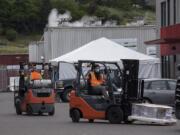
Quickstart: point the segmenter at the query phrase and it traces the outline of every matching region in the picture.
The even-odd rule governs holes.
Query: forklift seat
[[[99,85],[101,86],[93,87],[89,86],[88,89],[88,95],[92,95],[101,96],[103,95],[102,91],[108,88],[105,87],[107,86]]]
[[[82,98],[91,106],[96,110],[100,110],[98,111],[104,110],[108,107],[109,103],[108,104],[107,100],[105,100],[102,96],[94,95],[82,95]]]

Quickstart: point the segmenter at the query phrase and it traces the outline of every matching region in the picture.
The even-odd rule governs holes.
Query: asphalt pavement
[[[66,103],[56,103],[56,111],[54,116],[50,116],[46,115],[42,116],[29,116],[25,115],[17,116],[15,112],[15,109],[13,105],[13,93],[0,93],[0,135],[180,135],[180,120],[176,125],[170,126],[161,126],[153,125],[139,124],[141,123],[128,125],[129,124],[110,124],[106,121],[96,121],[93,123],[88,123],[87,120],[83,120],[79,123],[72,123],[70,117],[69,119],[68,104]]]

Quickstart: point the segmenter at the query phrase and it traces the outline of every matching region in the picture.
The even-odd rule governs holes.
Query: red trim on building
[[[165,44],[169,44],[174,43],[172,44],[179,43],[180,43],[180,39],[175,38],[177,39],[169,39],[163,38],[165,39],[159,39],[148,41],[147,41],[144,43],[148,45],[157,44],[163,44],[161,45]]]
[[[165,27],[163,27],[161,28],[161,32],[160,35],[161,33],[161,38],[165,39],[163,38],[174,39],[180,39],[180,24],[176,24],[174,25],[169,26]]]
[[[160,45],[161,56],[173,55],[180,54],[180,44],[162,44],[164,45]]]
[[[177,25],[174,25],[166,27],[162,27],[161,29],[160,36],[162,38],[158,39],[144,42],[146,43],[145,44],[149,45],[156,44],[160,44],[161,54],[162,56],[171,55],[180,54],[180,24],[175,24]]]
[[[0,55],[0,65],[19,65],[19,61],[20,62],[24,61],[22,62],[28,62],[29,58],[29,55],[27,54],[12,54],[8,55]]]

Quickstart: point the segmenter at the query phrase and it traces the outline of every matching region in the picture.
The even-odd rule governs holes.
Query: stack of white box
[[[143,103],[141,104],[133,104],[132,107],[132,114],[133,115],[129,116],[129,120],[135,120],[147,122],[162,124],[172,124],[176,123],[176,119],[174,118],[172,113],[173,111],[172,107],[161,105],[151,104]]]

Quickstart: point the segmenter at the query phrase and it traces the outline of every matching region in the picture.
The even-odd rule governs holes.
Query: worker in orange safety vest
[[[36,70],[33,68],[30,74],[30,80],[41,80],[42,78],[41,73],[40,73]]]
[[[88,82],[89,88],[88,93],[91,95],[103,95],[106,99],[110,99],[109,98],[108,92],[105,86],[104,87],[105,82],[105,78],[104,77],[100,72],[100,67],[99,65],[95,65],[93,69],[93,71],[91,71],[88,77]]]

